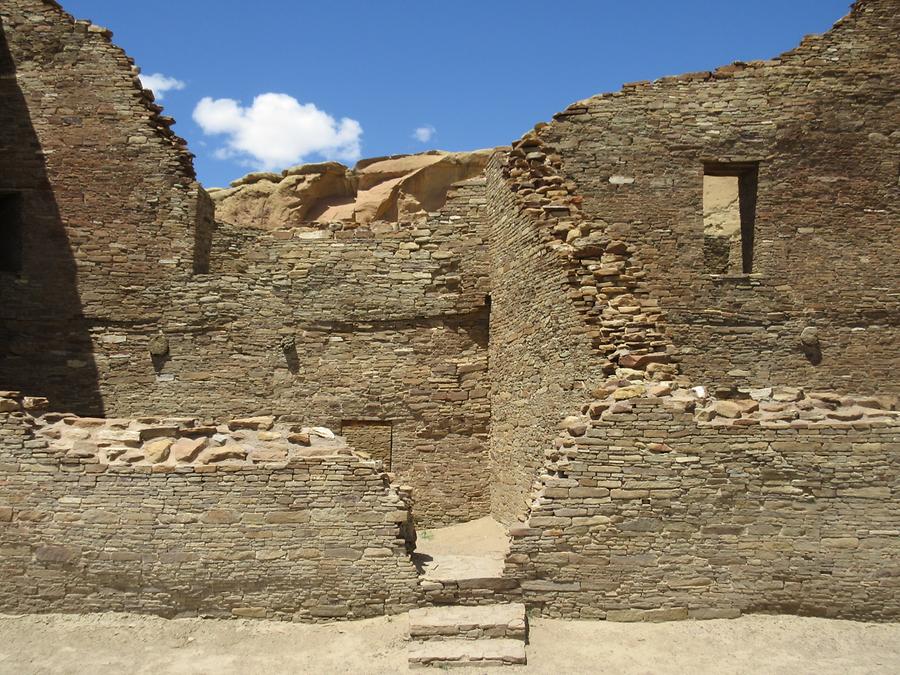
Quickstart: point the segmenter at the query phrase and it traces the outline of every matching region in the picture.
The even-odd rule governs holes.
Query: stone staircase
[[[410,667],[489,666],[518,665],[526,663],[527,622],[524,604],[518,603],[470,606],[438,606],[409,611],[409,628],[410,642],[408,652]]]

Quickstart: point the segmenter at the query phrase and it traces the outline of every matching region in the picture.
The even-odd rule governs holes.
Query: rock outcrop
[[[402,155],[361,160],[353,170],[337,162],[299,165],[278,173],[268,172],[252,173],[232,183],[229,189],[210,189],[210,194],[216,204],[216,217],[221,222],[264,229],[273,229],[308,221],[369,223],[375,221],[412,221],[442,208],[451,184],[475,177],[482,173],[493,150],[453,153],[438,151],[412,155]]]

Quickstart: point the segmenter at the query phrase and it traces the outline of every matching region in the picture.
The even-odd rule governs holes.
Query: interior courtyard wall
[[[266,412],[339,429],[344,420],[375,419],[393,424],[394,470],[419,489],[418,510],[423,522],[450,522],[484,515],[489,507],[486,461],[488,424],[486,272],[480,231],[483,184],[459,185],[443,210],[423,223],[352,229],[331,223],[264,234],[213,225],[211,203],[194,179],[190,156],[137,78],[132,61],[110,42],[110,31],[67,16],[54,1],[14,0],[3,7],[3,73],[0,84],[12,102],[0,145],[1,190],[24,194],[24,267],[20,274],[0,275],[1,378],[5,387],[48,397],[56,409],[87,414],[197,414],[213,418]]]
[[[580,409],[591,387],[602,375],[599,360],[594,358],[583,320],[568,300],[570,288],[565,261],[547,246],[549,235],[542,223],[522,211],[502,176],[503,153],[494,157],[488,168],[488,220],[491,224],[489,243],[491,266],[490,365],[491,387],[491,469],[492,515],[506,523],[514,522],[528,511],[533,483],[561,418],[560,411]]]
[[[95,355],[107,408],[116,414],[196,414],[218,420],[231,415],[271,414],[340,431],[343,421],[380,420],[392,423],[392,470],[415,488],[416,514],[421,523],[438,524],[480,517],[489,511],[487,453],[489,421],[487,272],[482,219],[484,182],[477,180],[453,187],[444,210],[417,224],[382,224],[384,229],[346,228],[340,223],[317,223],[271,232],[242,230],[219,224],[213,235],[209,272],[167,288],[166,304],[155,317],[135,326],[111,325],[95,330]],[[151,343],[162,335],[167,351],[161,358],[151,356]]]

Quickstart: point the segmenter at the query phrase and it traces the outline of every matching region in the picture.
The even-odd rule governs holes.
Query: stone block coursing
[[[0,465],[4,478],[0,486],[0,612],[66,612],[121,611],[176,616],[240,617],[311,621],[359,618],[403,611],[418,604],[416,571],[408,555],[413,539],[409,494],[395,489],[376,461],[360,458],[346,448],[328,444],[276,459],[258,456],[265,428],[239,423],[228,440],[218,439],[225,448],[252,441],[240,429],[253,434],[250,459],[200,457],[195,461],[106,461],[113,440],[103,441],[103,431],[93,437],[94,452],[77,455],[54,441],[54,428],[24,412],[1,412],[0,417]],[[97,429],[97,421],[66,417],[72,430]],[[203,431],[186,424],[176,432],[183,439],[195,439]],[[136,431],[134,445],[145,448],[161,442],[158,437],[142,443]],[[100,428],[124,435],[114,422]],[[160,426],[133,423],[151,430]]]
[[[591,421],[576,438],[567,432],[550,451],[525,526],[513,529],[505,575],[521,581],[523,601],[545,615],[620,620],[665,620],[681,618],[711,618],[744,612],[779,612],[864,620],[898,620],[900,605],[896,582],[900,544],[900,437],[897,413],[850,421],[769,420],[741,426],[736,420],[706,424],[672,397],[637,397]]]
[[[896,240],[898,17],[894,0],[861,0],[834,29],[775,59],[641,83],[578,102],[494,155],[484,174],[381,220],[303,222],[300,212],[266,214],[263,230],[215,220],[214,204],[195,180],[190,156],[106,29],[70,18],[51,0],[5,0],[0,12],[0,191],[20,196],[25,222],[22,271],[0,275],[0,385],[49,397],[0,396],[0,574],[0,609],[11,611],[109,610],[313,620],[369,616],[427,603],[489,604],[505,597],[548,615],[628,621],[726,617],[749,611],[783,611],[859,619],[898,619],[898,428],[894,406],[900,262]],[[410,495],[366,457],[310,439],[313,424],[333,427],[375,422],[383,435],[361,435],[371,447],[390,445],[391,470],[412,488],[418,520],[430,526],[492,514],[515,526],[504,578],[419,583],[407,553],[412,536]],[[754,216],[750,241],[710,242],[704,227],[703,176],[752,167]],[[257,175],[239,182],[235,190],[283,177]],[[48,405],[101,418],[95,420],[47,412]]]

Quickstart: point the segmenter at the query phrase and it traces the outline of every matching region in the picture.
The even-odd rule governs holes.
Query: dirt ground
[[[170,620],[130,615],[103,614],[83,616],[54,615],[0,618],[0,673],[22,675],[34,673],[147,674],[196,673],[223,674],[230,673],[275,675],[279,673],[389,673],[406,672],[406,615],[345,623],[311,625],[261,621]],[[532,620],[527,667],[508,667],[494,672],[515,673],[772,673],[797,674],[900,673],[900,624],[885,625],[780,616],[750,616],[735,620],[649,624],[622,624],[588,621]],[[457,672],[487,672],[483,669],[453,669]]]

